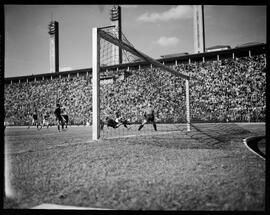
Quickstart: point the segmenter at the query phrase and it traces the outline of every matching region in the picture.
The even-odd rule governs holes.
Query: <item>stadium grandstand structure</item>
[[[179,53],[164,55],[162,55],[161,58],[167,58],[178,57],[185,56],[189,54],[188,52],[181,52],[183,53]]]
[[[265,112],[266,100],[265,96],[266,86],[266,43],[244,47],[227,50],[160,59],[155,59],[159,62],[180,72],[183,71],[197,78],[190,81],[190,87],[191,123],[202,122],[222,123],[227,122],[265,122]],[[39,114],[47,110],[51,113],[51,123],[54,124],[53,111],[55,107],[55,98],[58,98],[62,105],[66,107],[70,120],[71,125],[92,125],[92,68],[86,68],[71,71],[5,78],[5,121],[7,125],[21,126],[27,125],[28,113],[33,110],[33,106],[37,107]],[[182,112],[171,112],[177,105],[185,110],[185,101],[181,100],[184,95],[184,83],[169,81],[171,85],[167,84],[160,88],[155,88],[155,85],[159,86],[161,82],[155,81],[150,86],[145,74],[155,77],[156,73],[149,63],[139,60],[136,62],[126,63],[101,67],[100,79],[101,83],[101,105],[111,107],[116,105],[115,99],[120,97],[121,109],[123,101],[130,101],[123,106],[128,106],[123,112],[127,110],[134,113],[123,115],[133,116],[132,121],[141,119],[141,107],[135,105],[125,93],[132,92],[132,98],[136,101],[149,99],[152,103],[159,105],[163,112],[159,117],[160,123],[175,126],[177,122],[185,122]],[[118,132],[118,135],[127,135],[126,128],[114,130],[105,129],[101,134],[104,138]],[[140,92],[144,90],[150,91],[156,89],[163,89],[154,97]],[[135,87],[134,81],[140,83],[140,87]],[[131,126],[130,133],[138,126]],[[168,98],[176,103],[167,103]],[[146,131],[148,127],[143,127],[142,132]],[[176,84],[177,92],[173,92]],[[149,130],[154,130],[150,124]],[[159,131],[162,125],[158,125]]]
[[[247,42],[249,43],[240,44],[236,46],[236,48],[247,47],[261,45],[265,44],[264,43],[258,42]]]
[[[231,49],[232,48],[228,45],[215,45],[217,46],[208,47],[206,50],[206,52],[209,52],[218,51]]]
[[[169,84],[167,81],[172,80],[180,82],[180,78],[185,80],[185,100],[186,106],[184,115],[186,116],[187,131],[190,131],[189,82],[190,77],[186,74],[180,72],[168,67],[139,51],[130,43],[122,32],[120,37],[116,26],[108,26],[108,27],[98,28],[92,28],[92,43],[93,51],[92,55],[93,69],[92,75],[93,75],[92,81],[93,87],[92,103],[93,111],[92,115],[93,117],[92,130],[93,134],[92,137],[94,141],[100,138],[100,131],[101,127],[100,122],[101,124],[109,118],[116,118],[116,113],[130,123],[128,124],[134,124],[138,117],[143,116],[144,111],[150,103],[150,96],[159,96],[159,92],[162,87]],[[120,57],[114,55],[120,53],[114,51],[117,46],[121,51],[123,62],[130,61],[136,61],[140,60],[149,63],[152,70],[154,70],[154,74],[149,73],[145,75],[143,70],[138,72],[137,76],[144,75],[148,82],[146,85],[154,85],[155,87],[147,92],[147,91],[140,92],[148,95],[148,99],[140,101],[133,101],[134,106],[140,107],[135,113],[136,115],[129,110],[124,106],[121,107],[121,103],[124,104],[131,101],[125,100],[115,99],[116,106],[114,107],[103,106],[103,100],[109,98],[102,98],[102,90],[100,86],[99,74],[102,69],[101,65],[110,65],[114,63],[114,59],[118,60]],[[128,90],[125,96],[133,99],[132,90]],[[134,83],[133,86],[142,89],[139,83]],[[156,109],[157,109],[158,104],[150,104]],[[172,109],[172,112],[177,111],[183,111],[183,107],[181,110]],[[162,100],[166,100],[170,103],[169,98],[162,98]],[[123,117],[123,109],[125,109],[125,114]],[[129,79],[133,79],[136,77],[131,77]]]
[[[266,43],[255,44],[250,45],[232,48],[228,50],[223,50],[219,51],[202,53],[192,54],[177,56],[170,56],[162,57],[156,60],[165,65],[170,66],[176,66],[182,64],[191,64],[209,61],[221,61],[232,58],[234,59],[238,58],[249,57],[260,55],[264,55],[266,52]],[[29,75],[23,76],[9,77],[5,77],[4,81],[6,86],[16,83],[33,82],[66,78],[91,78],[92,74],[92,68],[85,68],[79,69],[66,71],[62,71],[58,73],[46,73]],[[126,63],[115,65],[103,65],[102,68],[108,71],[113,71],[134,69],[138,69],[146,64],[139,59],[138,59],[131,63]]]

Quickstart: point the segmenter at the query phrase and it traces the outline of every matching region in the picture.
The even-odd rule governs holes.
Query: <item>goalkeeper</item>
[[[154,109],[150,103],[148,103],[148,107],[146,109],[144,113],[144,119],[142,123],[139,127],[138,130],[141,130],[146,123],[152,123],[155,131],[157,131],[157,129],[155,119],[155,113]]]
[[[119,126],[123,124],[117,122],[113,119],[109,117],[106,117],[105,122],[101,122],[101,130],[103,130],[104,125],[107,125],[107,127],[111,127],[115,129],[119,127]]]
[[[132,128],[129,128],[126,126],[132,124],[130,123],[125,119],[122,117],[121,117],[119,112],[116,112],[115,115],[116,117],[115,122],[119,123],[118,124],[118,128],[121,124],[122,125],[129,130]]]

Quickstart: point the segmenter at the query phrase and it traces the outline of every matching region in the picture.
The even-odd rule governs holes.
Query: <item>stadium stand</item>
[[[190,88],[191,122],[260,122],[265,121],[265,112],[266,100],[265,96],[266,86],[266,75],[265,54],[259,54],[251,57],[227,58],[219,60],[221,61],[209,60],[204,62],[200,61],[175,65],[170,65],[179,72],[184,72],[192,77]],[[112,77],[113,81],[108,81],[101,85],[101,108],[110,107],[110,112],[120,109],[125,117],[131,120],[133,123],[138,122],[139,118],[142,114],[142,102],[147,100],[157,105],[158,109],[163,111],[159,117],[160,122],[184,122],[185,118],[185,102],[181,99],[185,93],[183,80],[176,81],[176,79],[169,74],[165,74],[157,69],[152,69],[149,67],[145,67],[138,69],[130,70],[127,75],[121,75],[121,70],[116,73],[108,71],[103,74],[104,77]],[[56,102],[60,102],[62,106],[66,107],[70,120],[71,124],[78,125],[84,125],[91,122],[92,102],[92,87],[90,79],[83,76],[76,77],[66,77],[53,79],[14,83],[5,85],[5,101],[6,121],[14,125],[25,125],[29,117],[29,113],[36,107],[39,113],[43,113],[49,109],[51,116],[51,121],[54,122],[53,112]],[[160,78],[166,81],[164,85],[160,86]],[[146,90],[153,93],[141,93]]]

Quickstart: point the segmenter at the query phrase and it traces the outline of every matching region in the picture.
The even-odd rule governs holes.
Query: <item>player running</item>
[[[47,126],[47,130],[49,126],[49,121],[50,115],[48,111],[46,111],[46,112],[43,116],[43,122],[41,128],[44,126]]]
[[[64,129],[64,121],[62,116],[61,115],[61,111],[60,104],[57,104],[56,107],[57,107],[54,112],[54,113],[56,117],[57,125],[59,133],[60,131],[60,125],[62,128],[63,131]]]
[[[149,103],[147,108],[146,109],[144,113],[144,119],[142,123],[139,127],[138,130],[141,130],[146,123],[152,123],[155,131],[157,131],[157,129],[155,119],[155,113],[154,109],[150,103]]]
[[[66,108],[61,109],[64,110],[62,112],[62,116],[64,120],[64,123],[66,129],[69,121],[69,118],[67,113]]]
[[[26,123],[28,124],[28,128],[27,126],[28,130],[32,124],[32,116],[30,112],[28,111],[26,115]]]
[[[38,114],[36,109],[35,109],[33,114],[32,115],[32,125],[37,127],[38,130],[39,128],[39,126],[40,124],[38,120]]]

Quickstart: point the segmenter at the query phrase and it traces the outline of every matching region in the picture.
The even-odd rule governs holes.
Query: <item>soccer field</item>
[[[58,132],[56,127],[39,130],[35,128],[7,128],[5,132],[5,158],[9,170],[6,175],[10,184],[11,197],[5,198],[4,203],[4,208],[29,208],[45,203],[125,210],[242,210],[265,210],[265,161],[248,150],[243,143],[243,139],[251,136],[265,135],[265,124],[193,124],[191,132],[186,132],[185,125],[158,125],[159,131],[154,133],[152,126],[148,124],[139,134],[136,125],[132,125],[132,129],[120,128],[116,130],[105,128],[101,134],[102,140],[96,141],[91,140],[91,127],[71,127],[62,132]]]

